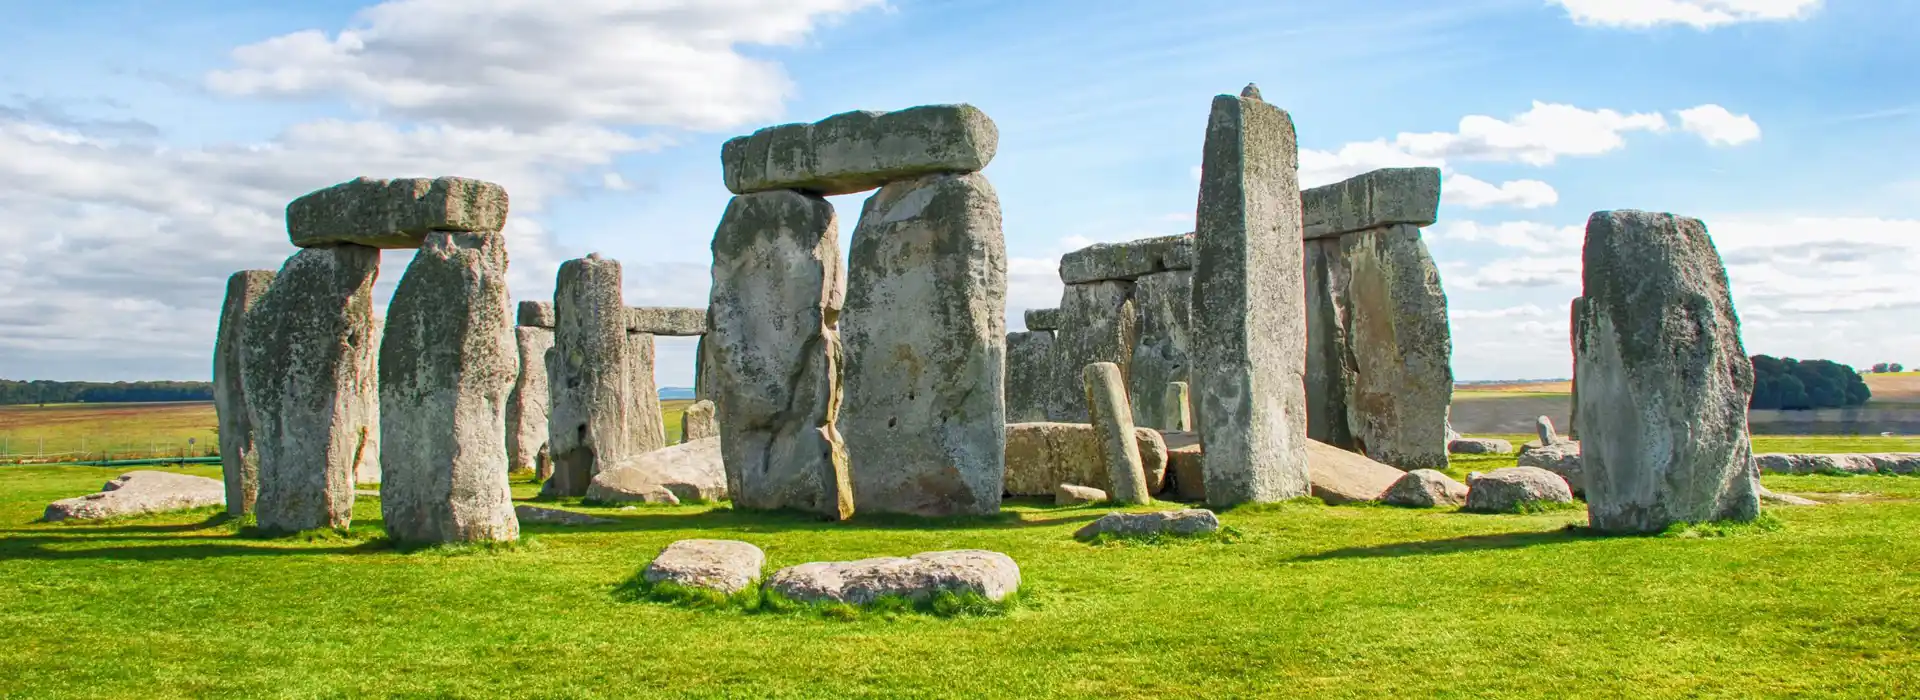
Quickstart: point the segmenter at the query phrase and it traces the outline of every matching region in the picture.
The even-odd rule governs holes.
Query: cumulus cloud
[[[1735,146],[1759,139],[1762,134],[1758,125],[1749,115],[1736,115],[1715,103],[1677,111],[1684,130],[1697,134],[1709,144],[1717,146]]]
[[[1510,181],[1495,185],[1464,174],[1454,174],[1443,178],[1443,196],[1445,202],[1473,209],[1496,207],[1508,207],[1525,209],[1552,206],[1558,202],[1558,193],[1552,186],[1542,181],[1529,179]]]
[[[1595,156],[1625,147],[1624,134],[1636,131],[1661,132],[1669,127],[1660,113],[1622,113],[1609,109],[1588,110],[1573,106],[1535,101],[1529,110],[1506,120],[1484,115],[1470,115],[1462,118],[1455,132],[1401,133],[1394,140],[1395,147],[1417,157],[1509,162],[1514,161],[1536,166],[1552,165],[1561,156]]]
[[[1584,240],[1584,226],[1557,226],[1529,221],[1515,221],[1487,224],[1468,220],[1442,222],[1426,231],[1425,236],[1430,240],[1442,245],[1452,242],[1469,242],[1484,243],[1536,253],[1578,254]]]
[[[1703,30],[1735,23],[1797,20],[1812,16],[1823,5],[1822,0],[1548,0],[1563,7],[1574,22],[1585,25],[1609,27],[1642,28],[1671,24],[1680,24]]]

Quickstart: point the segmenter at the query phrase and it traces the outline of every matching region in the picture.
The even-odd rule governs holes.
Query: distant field
[[[1524,395],[1544,395],[1567,394],[1572,391],[1572,382],[1567,380],[1552,380],[1548,381],[1519,381],[1483,384],[1457,384],[1455,394],[1456,399],[1470,399],[1519,394]],[[1863,375],[1872,393],[1872,403],[1904,404],[1920,403],[1920,372],[1869,374]]]

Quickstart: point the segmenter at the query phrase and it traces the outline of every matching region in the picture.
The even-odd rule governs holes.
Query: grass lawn
[[[1597,537],[1566,527],[1584,522],[1582,512],[1496,516],[1364,506],[1277,505],[1223,513],[1238,541],[1088,546],[1069,534],[1107,509],[1015,505],[1002,518],[963,522],[864,520],[841,524],[707,507],[574,508],[618,521],[595,527],[527,526],[527,543],[504,551],[394,551],[379,540],[378,500],[363,497],[347,536],[249,540],[208,511],[92,525],[33,524],[47,501],[92,491],[119,469],[23,466],[0,468],[0,693],[8,698],[177,697],[1240,697],[1896,697],[1920,687],[1920,477],[1767,477],[1770,487],[1835,502],[1821,507],[1769,510],[1781,526],[1718,537]],[[1023,604],[1000,617],[865,616],[855,620],[691,609],[625,599],[615,590],[670,541],[690,537],[738,538],[764,547],[772,565],[976,547],[1007,552],[1023,566]],[[1501,458],[1479,458],[1472,468],[1502,466]],[[517,482],[517,497],[531,497],[535,486]]]

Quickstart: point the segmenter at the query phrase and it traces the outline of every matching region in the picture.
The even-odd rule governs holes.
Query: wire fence
[[[217,441],[213,438],[181,437],[176,434],[113,434],[79,435],[20,433],[0,433],[0,463],[9,464],[53,463],[102,460],[195,458],[219,456]]]

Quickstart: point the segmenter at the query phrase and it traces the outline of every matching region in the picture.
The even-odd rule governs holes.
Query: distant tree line
[[[1868,372],[1875,373],[1897,373],[1904,372],[1905,368],[1901,363],[1895,362],[1883,362],[1872,365]]]
[[[1800,360],[1757,355],[1752,358],[1756,381],[1749,408],[1763,409],[1805,410],[1823,408],[1837,408],[1864,405],[1872,396],[1863,378],[1849,366],[1826,360]]]
[[[132,382],[77,382],[0,380],[0,405],[11,405],[53,403],[110,403],[196,401],[211,400],[213,394],[211,382],[152,381]]]

